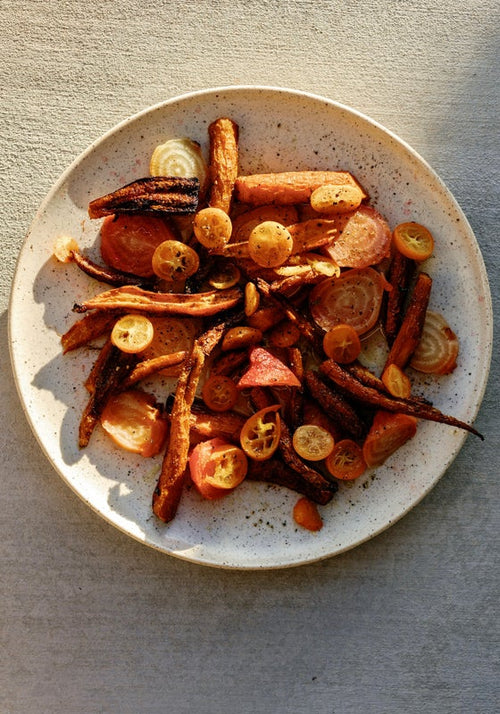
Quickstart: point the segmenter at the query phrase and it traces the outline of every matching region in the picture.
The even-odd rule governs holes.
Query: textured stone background
[[[488,436],[484,444],[469,438],[456,461],[430,495],[405,518],[377,538],[342,556],[298,569],[259,573],[225,572],[184,563],[141,546],[102,521],[71,492],[48,464],[25,420],[10,371],[7,341],[8,300],[17,254],[38,205],[61,172],[87,145],[123,118],[161,100],[192,89],[241,83],[280,85],[321,93],[370,115],[411,144],[444,179],[469,218],[483,253],[498,315],[499,123],[499,11],[495,0],[443,0],[300,1],[178,0],[144,3],[137,0],[30,0],[25,3],[2,0],[0,11],[1,270],[0,281],[1,535],[1,607],[0,710],[7,714],[56,713],[252,713],[292,714],[492,713],[498,711],[498,402],[498,350],[495,346],[490,382],[476,426]]]

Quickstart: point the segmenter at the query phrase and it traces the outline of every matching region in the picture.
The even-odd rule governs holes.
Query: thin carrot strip
[[[103,360],[98,360],[98,367],[94,372],[92,389],[90,398],[84,410],[79,427],[79,448],[86,447],[109,397],[120,385],[135,364],[136,356],[122,352],[112,345],[109,348],[106,344]]]
[[[403,309],[412,276],[415,270],[415,262],[408,258],[398,251],[395,250],[390,266],[388,276],[388,281],[391,286],[391,290],[387,291],[384,330],[388,344],[392,345],[401,326],[403,318]]]
[[[388,355],[385,366],[386,367],[390,364],[395,364],[402,369],[407,365],[421,338],[432,285],[432,280],[430,276],[421,271],[418,276],[405,316]]]
[[[332,389],[322,381],[316,372],[310,370],[305,372],[305,382],[311,395],[330,418],[343,433],[347,433],[354,438],[358,439],[362,437],[366,431],[365,426],[354,408],[346,401],[345,397]]]
[[[187,355],[186,351],[181,350],[177,352],[162,355],[139,362],[130,373],[124,382],[122,387],[127,388],[153,375],[166,368],[178,365],[183,362]]]
[[[436,408],[423,402],[415,401],[392,397],[362,383],[332,360],[326,360],[320,366],[321,371],[338,386],[358,402],[370,405],[388,411],[411,415],[419,418],[445,424],[466,430],[484,440],[483,436],[469,424],[443,413]]]
[[[86,315],[71,326],[61,337],[61,342],[64,354],[68,352],[83,346],[105,334],[106,332],[110,331],[116,319],[117,314],[106,312],[95,312]]]
[[[85,312],[92,309],[107,310],[132,310],[154,314],[170,314],[193,315],[197,316],[212,315],[234,306],[243,295],[238,288],[231,288],[223,290],[215,290],[202,293],[191,294],[181,293],[156,293],[144,290],[136,286],[126,286],[106,291],[73,307],[74,312]]]
[[[178,380],[171,417],[171,428],[168,448],[163,459],[161,471],[153,496],[152,507],[156,516],[164,522],[169,522],[175,517],[181,497],[186,476],[186,469],[190,440],[190,411],[194,398],[197,385],[205,360],[203,352],[199,345],[195,343],[192,352],[185,365]]]

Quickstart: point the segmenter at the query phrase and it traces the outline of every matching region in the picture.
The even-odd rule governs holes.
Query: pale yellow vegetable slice
[[[206,187],[207,177],[207,165],[202,153],[200,145],[192,139],[185,137],[168,140],[154,149],[150,161],[150,172],[151,176],[173,176],[189,178],[198,178],[200,182],[200,187],[202,192]]]
[[[79,252],[79,247],[77,241],[70,236],[62,235],[55,240],[53,247],[53,254],[57,259],[59,261],[63,263],[68,263],[72,261],[74,252]]]

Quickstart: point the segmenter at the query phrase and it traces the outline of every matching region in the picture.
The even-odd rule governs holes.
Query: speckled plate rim
[[[174,525],[169,535],[156,537],[157,525],[150,531],[134,523],[129,513],[125,519],[118,517],[112,506],[104,507],[85,492],[81,478],[75,478],[58,452],[63,450],[60,444],[44,432],[40,425],[40,409],[34,408],[31,398],[38,388],[35,375],[27,373],[24,365],[31,338],[20,324],[19,316],[25,314],[26,286],[31,276],[26,275],[27,256],[34,251],[29,239],[75,171],[104,145],[129,127],[137,126],[159,112],[194,102],[211,105],[222,97],[226,105],[262,101],[262,97],[291,103],[295,109],[303,104],[307,110],[330,111],[374,134],[389,152],[399,152],[416,171],[423,175],[447,206],[465,238],[468,259],[476,281],[475,289],[482,302],[478,349],[470,359],[476,359],[474,381],[467,400],[461,402],[457,415],[469,421],[474,420],[480,407],[487,381],[491,359],[493,328],[491,298],[486,271],[477,242],[465,216],[444,183],[424,159],[405,142],[374,120],[339,102],[307,92],[277,87],[248,85],[211,88],[187,93],[159,103],[123,120],[90,145],[62,174],[38,209],[20,252],[13,282],[9,310],[9,344],[14,377],[21,401],[31,427],[44,453],[66,483],[97,513],[124,533],[158,550],[191,562],[229,569],[264,569],[289,567],[317,561],[346,551],[377,535],[406,514],[429,492],[449,467],[464,443],[467,434],[427,423],[419,426],[420,440],[442,438],[445,445],[437,465],[415,491],[403,492],[400,500],[381,521],[366,519],[364,511],[371,506],[353,495],[354,506],[353,519],[361,523],[360,527],[344,540],[337,538],[329,530],[321,536],[298,532],[287,525],[283,533],[264,533],[262,528],[269,528],[269,521],[264,526],[257,507],[253,553],[246,552],[235,533],[236,542],[219,554],[216,540],[207,546],[200,535],[196,543],[185,540],[181,529]],[[262,498],[262,484],[247,484],[234,503],[232,527],[238,526],[233,516],[251,501]],[[276,491],[280,494],[271,519],[279,520],[283,506],[291,507],[293,500],[288,491],[281,501],[284,489],[266,490],[266,498],[276,501]],[[184,511],[190,510],[207,519],[206,504],[188,502],[184,510],[181,504],[179,521],[187,517]],[[399,483],[398,468],[392,463],[384,477]],[[287,551],[283,539],[287,542],[295,538],[294,547]],[[223,507],[214,517],[225,519]],[[325,522],[339,514],[328,513]],[[103,448],[100,440],[95,449]],[[339,168],[356,169],[345,165]],[[117,486],[116,479],[110,489]]]

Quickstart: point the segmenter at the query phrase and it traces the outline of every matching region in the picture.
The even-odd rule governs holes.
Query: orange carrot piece
[[[386,361],[385,370],[389,364],[395,364],[402,369],[407,365],[421,338],[432,285],[432,278],[422,271],[418,276],[404,319],[393,343]]]
[[[239,132],[238,125],[230,119],[222,117],[211,123],[208,130],[210,141],[209,179],[210,183],[208,206],[219,208],[229,214],[232,201],[234,186],[238,171],[238,136]]]
[[[253,205],[275,204],[284,205],[306,203],[315,189],[324,184],[351,185],[360,188],[364,198],[368,197],[366,193],[352,175],[345,171],[292,171],[277,173],[257,174],[237,177],[235,184],[235,195],[241,202]]]

